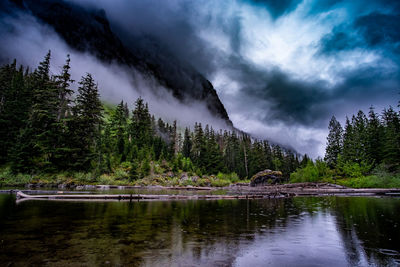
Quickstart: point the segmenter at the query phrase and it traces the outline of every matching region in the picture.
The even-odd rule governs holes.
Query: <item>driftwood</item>
[[[26,194],[27,192],[13,190],[7,191],[10,193],[16,193],[17,199],[24,200],[38,199],[63,200],[98,200],[102,201],[109,200],[123,201],[142,200],[190,200],[213,199],[250,199],[277,198],[297,196],[327,196],[331,195],[354,196],[400,196],[400,188],[391,189],[371,188],[354,189],[327,183],[298,183],[292,184],[274,185],[254,187],[244,186],[227,187],[228,194],[223,195],[207,194],[195,194],[191,195],[173,194],[91,194],[87,192],[83,192],[75,191],[71,192],[55,191],[34,191],[28,192],[35,194]],[[203,187],[156,187],[151,189],[186,190],[212,190],[215,188]]]
[[[70,200],[82,200],[86,199],[95,200],[191,200],[214,199],[249,199],[272,198],[285,197],[284,195],[276,194],[265,195],[265,194],[238,195],[161,195],[139,194],[82,194],[76,195],[72,194],[40,195],[28,195],[23,193],[19,191],[16,195],[18,199],[42,199],[55,200],[59,199]]]
[[[11,194],[15,193],[20,192],[27,194],[55,194],[64,193],[64,191],[57,190],[25,190],[12,189],[8,190],[0,190],[0,194]],[[90,194],[90,192],[86,191],[68,191],[68,193],[75,194]]]
[[[400,195],[400,188],[393,188],[389,189],[385,188],[361,188],[357,189],[353,188],[349,188],[342,186],[333,184],[325,183],[296,183],[294,184],[272,185],[266,186],[254,187],[250,188],[242,187],[237,189],[233,189],[230,191],[242,194],[269,194],[273,192],[283,194],[281,195],[296,196],[310,196],[337,195],[360,196],[367,195],[371,196],[376,195],[384,195],[393,196]]]

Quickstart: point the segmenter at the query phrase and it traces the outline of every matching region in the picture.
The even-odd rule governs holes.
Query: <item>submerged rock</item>
[[[275,184],[280,182],[283,180],[282,177],[282,172],[278,171],[274,171],[270,170],[266,169],[268,170],[261,171],[254,175],[251,179],[250,186],[254,187],[257,186],[262,186],[271,184]]]
[[[67,187],[67,185],[65,184],[59,184],[58,187],[58,189],[66,189]]]
[[[96,188],[96,186],[94,185],[86,185],[84,186],[85,190],[95,190]]]

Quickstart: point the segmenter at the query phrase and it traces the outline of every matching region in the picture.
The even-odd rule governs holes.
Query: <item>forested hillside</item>
[[[324,161],[320,159],[315,162],[309,161],[306,167],[292,174],[291,180],[295,182],[300,181],[326,181],[335,182],[338,180],[342,184],[354,187],[400,187],[400,113],[390,106],[384,109],[381,114],[376,113],[373,107],[370,108],[368,116],[361,110],[349,119],[347,116],[344,129],[334,116],[330,119],[326,150]]]
[[[276,145],[272,145],[265,141],[254,140],[245,134],[232,131],[215,130],[210,126],[195,122],[193,129],[180,127],[176,121],[168,123],[151,115],[149,108],[144,99],[138,98],[135,103],[126,103],[122,100],[117,106],[101,103],[98,91],[98,85],[89,73],[83,76],[79,82],[76,95],[71,88],[72,81],[70,73],[70,60],[68,56],[60,74],[50,75],[50,51],[37,68],[32,71],[27,67],[17,67],[16,61],[0,68],[0,136],[0,161],[3,168],[3,181],[6,176],[21,177],[26,180],[31,180],[37,177],[46,177],[47,182],[58,182],[79,176],[86,182],[95,183],[105,182],[130,183],[146,178],[151,182],[166,182],[183,178],[185,183],[203,181],[206,185],[211,183],[215,175],[226,184],[241,179],[247,179],[260,170],[269,169],[281,170],[286,178],[300,165],[297,155]],[[134,107],[129,111],[129,104]]]

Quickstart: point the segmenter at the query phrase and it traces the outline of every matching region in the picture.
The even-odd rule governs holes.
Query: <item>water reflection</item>
[[[263,200],[172,201],[140,202],[87,202],[27,201],[16,205],[13,196],[0,194],[0,265],[12,263],[19,265],[58,265],[62,266],[89,265],[102,265],[191,266],[195,265],[210,266],[346,266],[395,265],[399,263],[400,239],[399,223],[400,213],[400,199],[388,198],[354,198],[336,197]]]

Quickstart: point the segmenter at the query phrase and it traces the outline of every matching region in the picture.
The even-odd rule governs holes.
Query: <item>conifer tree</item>
[[[266,164],[265,168],[268,169],[273,169],[273,164],[272,153],[271,146],[270,146],[268,141],[264,140],[263,143],[263,150],[265,158]]]
[[[382,163],[382,154],[383,138],[384,130],[378,116],[375,112],[372,106],[369,112],[368,124],[367,129],[367,157],[370,162],[374,162],[375,165]]]
[[[57,121],[59,121],[66,117],[67,114],[70,108],[69,106],[71,102],[71,97],[73,93],[73,91],[70,87],[70,85],[75,81],[71,79],[70,68],[70,57],[68,54],[66,62],[63,67],[61,74],[57,76],[55,76],[55,81],[58,87],[58,99],[59,99],[57,115]]]
[[[346,117],[346,122],[343,137],[343,148],[342,159],[344,162],[351,161],[356,158],[355,157],[355,142],[353,126],[348,117]]]
[[[383,155],[383,160],[386,165],[390,171],[396,171],[400,166],[400,119],[398,113],[394,111],[392,107],[389,107],[386,111],[386,108],[383,113],[383,120],[385,128],[384,133]]]
[[[190,131],[188,128],[185,128],[183,144],[182,151],[182,153],[184,157],[189,158],[191,154],[192,144],[191,136]]]
[[[204,134],[201,123],[195,123],[194,130],[194,134],[192,152],[191,154],[192,158],[191,158],[194,163],[199,167],[204,167],[204,157],[203,157],[205,153],[205,141]]]
[[[364,113],[360,110],[357,114],[357,116],[352,119],[354,137],[354,141],[355,155],[354,161],[358,163],[364,162],[368,162],[367,153],[367,124],[368,122],[366,117]]]
[[[79,83],[78,93],[73,110],[73,114],[72,127],[74,132],[75,146],[75,155],[76,161],[75,166],[79,169],[89,169],[91,161],[96,155],[96,139],[97,141],[100,133],[100,125],[102,122],[102,105],[99,98],[98,87],[91,74],[87,73],[81,80]]]
[[[54,80],[50,79],[50,62],[51,54],[50,50],[33,74],[30,86],[33,94],[32,99],[32,104],[29,117],[26,126],[22,131],[13,154],[13,166],[14,170],[38,169],[42,169],[52,168],[52,162],[57,142],[57,133],[56,129],[57,116],[56,116],[59,104],[58,97],[58,89]]]
[[[267,169],[267,157],[265,156],[262,143],[256,140],[252,145],[251,149],[249,153],[249,176],[251,177],[259,171]]]
[[[24,128],[29,115],[32,95],[27,85],[28,78],[28,74],[24,74],[22,65],[17,71],[15,59],[12,64],[8,64],[0,68],[0,148],[0,164],[5,163],[8,159],[15,146],[20,129]]]
[[[340,124],[333,115],[330,121],[328,129],[329,129],[329,133],[327,139],[327,145],[324,159],[331,168],[335,167],[337,162],[338,156],[342,151],[343,148],[342,139],[343,130]]]
[[[71,141],[72,139],[70,138],[73,133],[70,131],[68,123],[70,119],[71,115],[71,99],[73,91],[69,86],[75,81],[71,79],[70,68],[70,58],[68,54],[67,56],[66,62],[63,67],[62,72],[54,77],[54,80],[57,87],[58,93],[56,120],[54,127],[56,142],[55,140],[54,149],[52,163],[56,165],[58,169],[67,169],[70,167],[69,163],[71,160],[71,155],[74,146]]]
[[[132,110],[132,115],[130,129],[129,133],[131,137],[133,144],[137,146],[139,150],[143,147],[149,145],[151,142],[152,136],[151,121],[151,117],[149,113],[148,106],[149,105],[145,104],[142,98],[138,98],[135,103],[135,107],[133,111]]]
[[[223,163],[223,156],[219,148],[216,138],[214,130],[213,131],[212,127],[210,131],[208,127],[206,127],[207,131],[206,132],[208,139],[206,139],[206,145],[205,143],[206,148],[203,157],[204,166],[206,170],[209,174],[215,174],[219,172],[225,172],[227,171]]]
[[[110,143],[112,151],[118,159],[118,163],[122,162],[126,160],[126,150],[127,128],[127,120],[124,102],[122,100],[120,103],[112,113],[110,117],[109,127],[110,129],[110,136],[111,138]]]

